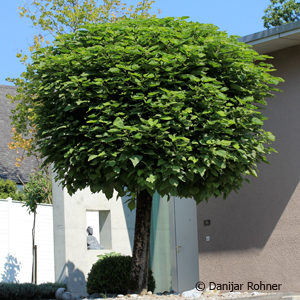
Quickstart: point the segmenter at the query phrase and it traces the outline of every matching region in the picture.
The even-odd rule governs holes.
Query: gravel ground
[[[252,297],[269,294],[271,293],[249,292],[229,292],[223,293],[219,291],[208,291],[200,292],[195,289],[181,294],[153,294],[149,292],[143,295],[132,294],[124,295],[119,295],[113,298],[105,298],[106,300],[132,300],[136,299],[141,300],[168,300],[172,299],[189,300],[193,299],[206,300],[230,299],[235,299],[239,298]],[[99,298],[95,295],[90,298],[84,298],[83,300],[93,299],[96,300],[105,299],[103,298]]]

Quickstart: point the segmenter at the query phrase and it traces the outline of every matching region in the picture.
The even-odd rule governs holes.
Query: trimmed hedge
[[[88,275],[87,284],[87,292],[90,294],[96,293],[103,294],[126,294],[129,286],[129,278],[131,262],[132,256],[123,256],[115,255],[113,256],[105,256],[97,261],[92,267],[91,271]],[[153,292],[155,288],[155,281],[151,271],[149,268],[148,286],[148,290]]]
[[[42,299],[55,299],[55,293],[57,289],[62,287],[66,288],[65,284],[59,283],[46,283],[37,285],[29,283],[0,283],[0,300],[28,300],[35,299],[33,300]]]

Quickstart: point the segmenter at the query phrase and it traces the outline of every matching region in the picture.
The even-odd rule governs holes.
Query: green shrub
[[[98,260],[92,267],[91,271],[88,275],[87,284],[87,292],[90,294],[96,293],[111,294],[126,294],[128,289],[129,283],[129,278],[131,262],[132,257],[128,256],[107,255]],[[148,286],[148,290],[153,292],[155,288],[155,281],[151,271],[149,268]]]
[[[45,284],[40,284],[36,287],[38,287],[38,293],[42,299],[55,299],[55,293],[58,288],[66,288],[66,285],[62,283],[43,283]]]
[[[23,199],[23,193],[19,191],[18,192],[17,186],[15,182],[11,180],[7,180],[1,179],[0,182],[0,199],[6,199],[9,197],[13,199],[13,200],[17,200],[22,201]]]
[[[33,284],[29,283],[0,283],[0,300],[15,300],[48,299],[55,298],[55,293],[58,288],[63,287],[67,287],[61,283],[46,283],[38,285]]]

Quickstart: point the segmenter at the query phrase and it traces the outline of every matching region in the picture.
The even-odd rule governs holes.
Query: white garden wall
[[[33,214],[29,214],[22,202],[6,199],[8,200],[0,200],[0,281],[11,282],[31,282],[32,258],[32,236]],[[50,282],[54,282],[54,257],[53,234],[53,210],[52,205],[42,204],[44,205],[38,205],[36,223],[37,266],[37,283]]]

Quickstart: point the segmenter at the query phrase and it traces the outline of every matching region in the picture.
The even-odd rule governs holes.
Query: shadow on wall
[[[66,284],[67,286],[68,291],[72,292],[73,293],[82,293],[82,291],[86,290],[86,280],[83,272],[77,268],[75,268],[75,266],[73,262],[68,261],[65,265],[58,279],[58,282],[62,282]]]
[[[129,238],[131,249],[132,252],[133,250],[134,235],[135,225],[135,208],[132,212],[128,207],[128,206],[126,202],[128,199],[128,197],[122,197],[122,202],[124,214],[126,222],[127,230]]]
[[[17,277],[20,271],[21,265],[20,261],[19,263],[17,259],[17,258],[12,255],[8,254],[6,257],[6,261],[4,265],[4,271],[2,275],[1,273],[1,281],[3,282],[12,283],[16,283],[18,282]]]

